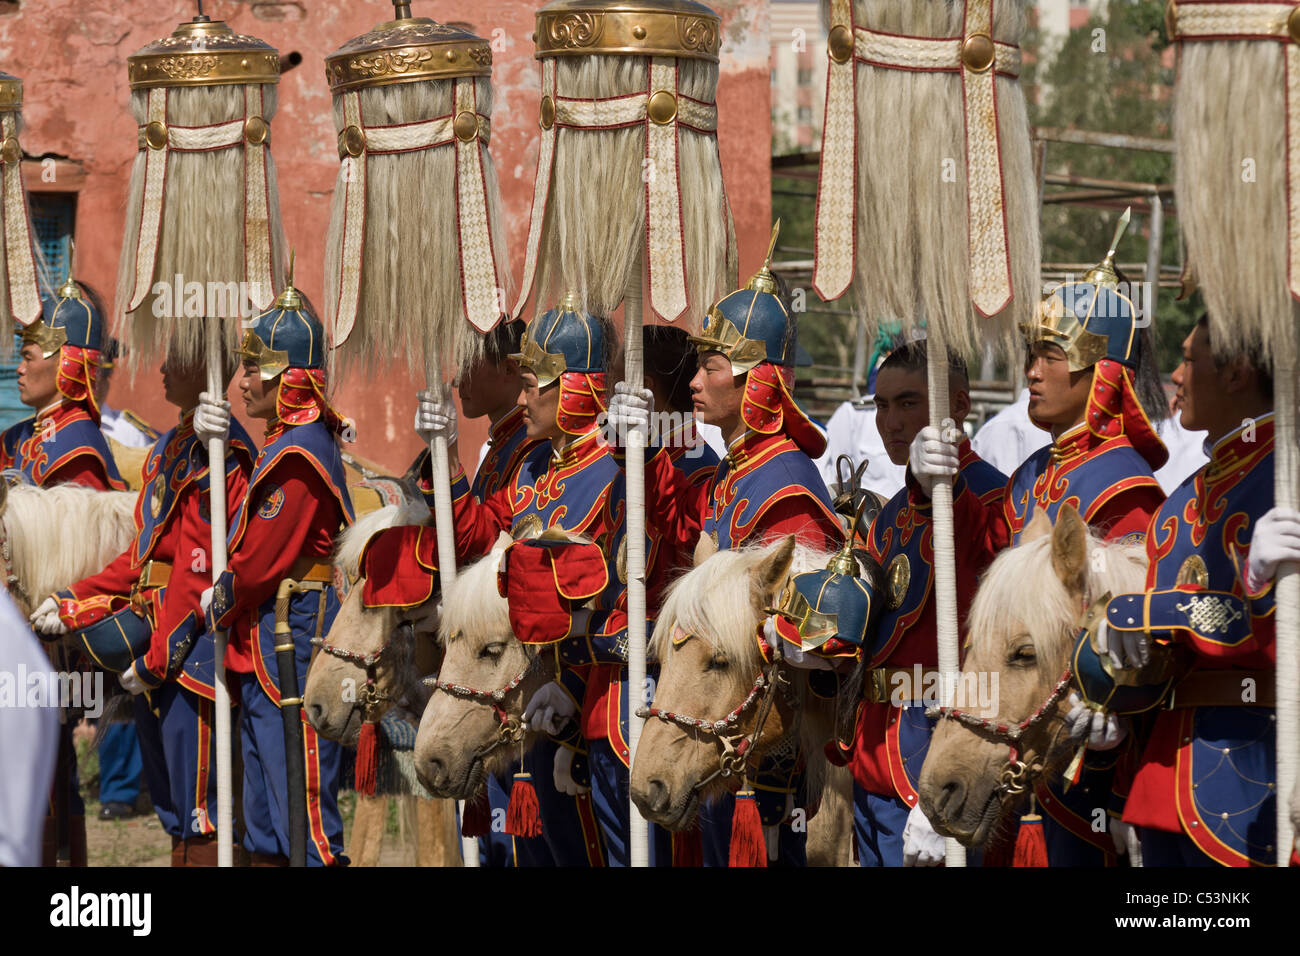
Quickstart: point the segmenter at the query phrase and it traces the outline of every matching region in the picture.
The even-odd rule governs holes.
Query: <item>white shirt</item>
[[[1051,432],[1034,425],[1028,416],[1029,388],[1023,388],[1014,403],[1008,406],[986,421],[972,439],[972,448],[978,456],[1008,477],[1034,452],[1051,443]]]
[[[6,592],[0,592],[0,680],[7,681],[10,686],[0,689],[0,804],[0,867],[40,866],[43,828],[55,766],[59,720],[57,707],[27,706],[27,680],[37,673],[50,674],[51,665],[26,621]],[[52,683],[45,677],[46,687]]]
[[[1181,426],[1179,413],[1175,413],[1157,426],[1158,435],[1169,451],[1169,461],[1154,474],[1166,495],[1170,494],[1185,480],[1209,460],[1204,447],[1207,435],[1206,430],[1188,431]]]
[[[836,463],[839,454],[851,456],[856,467],[865,459],[868,464],[859,486],[874,492],[888,500],[905,486],[906,466],[894,465],[890,460],[876,424],[876,409],[873,402],[859,408],[851,402],[844,402],[833,414],[827,426],[828,443],[826,452],[815,463],[829,491],[834,496],[837,482]]]

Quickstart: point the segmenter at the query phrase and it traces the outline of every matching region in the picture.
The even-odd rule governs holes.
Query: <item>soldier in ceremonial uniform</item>
[[[95,383],[100,366],[104,332],[102,315],[70,277],[54,296],[42,295],[43,318],[22,329],[22,361],[17,369],[20,401],[38,410],[37,415],[9,428],[0,437],[0,469],[17,469],[30,484],[45,486],[69,482],[100,490],[122,490],[126,488],[99,427],[100,412],[95,395]]]
[[[274,632],[278,591],[291,580],[300,585],[289,597],[288,616],[300,689],[304,684],[314,638],[326,633],[340,605],[332,581],[331,555],[337,530],[353,520],[338,441],[352,426],[327,403],[324,367],[327,345],[323,326],[291,283],[245,333],[240,354],[244,360],[240,385],[248,415],[268,421],[264,446],[255,463],[244,499],[228,535],[229,567],[203,596],[209,627],[229,630],[226,667],[239,675],[245,842],[256,866],[288,864],[288,779]],[[344,864],[337,798],[340,745],[319,736],[302,716],[307,792],[307,865]],[[229,415],[227,403],[205,398],[200,407],[214,419]]]
[[[523,386],[520,367],[512,356],[518,353],[525,323],[518,320],[504,323],[486,337],[483,357],[461,376],[457,388],[465,418],[489,417],[491,425],[474,480],[469,487],[469,494],[480,503],[512,484],[522,462],[539,441],[528,437],[520,396]],[[545,738],[525,762],[545,771],[531,774],[540,799],[546,807],[550,833],[539,837],[513,836],[496,827],[506,816],[514,774],[521,770],[518,760],[501,780],[491,775],[485,783],[493,830],[479,838],[481,866],[551,866],[557,863],[548,844],[548,837],[560,845],[574,847],[583,854],[576,859],[563,858],[562,863],[587,863],[579,808],[573,805],[568,813],[561,811],[573,798],[556,792],[551,769],[557,744]],[[450,403],[439,402],[430,392],[419,392],[415,428],[426,447],[442,424]],[[421,452],[411,469],[420,475],[419,485],[432,513],[434,505],[428,449]],[[570,836],[559,840],[556,829],[567,829]],[[568,820],[568,828],[563,827],[559,819]]]
[[[1203,317],[1183,344],[1183,362],[1173,375],[1183,428],[1208,431],[1209,462],[1182,483],[1152,517],[1146,541],[1149,564],[1146,593],[1114,596],[1096,628],[1095,647],[1111,656],[1119,678],[1140,684],[1169,683],[1141,758],[1122,817],[1139,828],[1144,866],[1272,865],[1276,862],[1275,671],[1273,576],[1280,562],[1300,560],[1300,513],[1274,506],[1274,436],[1270,363],[1256,355],[1227,356],[1214,351],[1215,322]]]
[[[796,327],[766,264],[742,289],[729,294],[710,308],[699,336],[693,338],[701,365],[690,385],[697,419],[721,427],[729,452],[705,483],[694,483],[675,466],[664,448],[655,449],[645,465],[647,528],[659,538],[672,566],[688,565],[699,542],[714,550],[766,544],[792,533],[805,545],[826,550],[838,549],[844,538],[826,487],[812,461],[825,450],[825,433],[803,413],[792,397]],[[800,779],[797,756],[760,763],[755,784],[763,824],[774,827],[785,820]],[[727,865],[733,797],[701,809],[705,865]],[[620,382],[610,416],[612,425],[648,427],[652,396],[644,389],[639,395]],[[792,866],[805,861],[801,835],[780,827],[781,861]]]
[[[685,330],[670,326],[649,326],[643,329],[644,375],[646,386],[653,396],[653,409],[660,423],[657,444],[663,447],[673,464],[687,476],[693,485],[710,481],[720,459],[701,434],[694,413],[691,383],[698,371],[698,355]]]
[[[944,846],[917,803],[916,784],[935,722],[926,718],[923,696],[925,677],[937,673],[938,654],[934,589],[933,548],[929,488],[909,473],[906,487],[891,498],[874,519],[867,542],[868,553],[885,569],[887,586],[880,623],[863,650],[867,670],[865,700],[860,709],[848,762],[854,777],[854,820],[860,866],[934,865],[943,862]],[[880,368],[876,380],[877,427],[891,462],[905,466],[912,441],[929,420],[926,343],[920,342],[891,352]],[[959,472],[966,489],[988,508],[999,504],[1007,477],[980,458],[964,437],[958,446]],[[956,535],[958,622],[963,622],[979,577],[995,555],[985,542]],[[949,415],[959,428],[971,408],[966,363],[949,352]],[[916,673],[922,674],[923,687],[914,686]]]
[[[164,396],[181,411],[179,424],[157,440],[149,452],[135,512],[136,540],[104,569],[47,599],[32,616],[35,628],[48,636],[78,630],[92,656],[97,650],[116,651],[123,633],[140,639],[135,659],[96,657],[100,666],[121,671],[121,684],[135,695],[135,730],[139,731],[141,759],[159,820],[173,839],[172,865],[216,865],[216,800],[213,636],[204,629],[199,597],[212,581],[207,555],[211,542],[207,437],[226,434],[226,422],[206,423],[198,402],[207,379],[204,366],[173,366],[169,361],[161,368]],[[257,448],[236,421],[231,426],[226,455],[227,506],[232,518],[241,503]]]
[[[552,529],[594,541],[604,556],[606,576],[590,617],[559,634],[536,634],[536,643],[557,643],[557,681],[544,686],[527,705],[524,715],[533,725],[555,737],[556,749],[545,742],[525,758],[541,805],[544,837],[557,863],[603,865],[627,864],[627,807],[626,756],[626,752],[625,689],[619,675],[626,661],[626,626],[615,610],[623,588],[617,573],[617,555],[624,531],[624,481],[597,424],[606,406],[606,376],[614,343],[606,321],[581,311],[571,294],[556,308],[531,321],[522,337],[520,351],[511,356],[522,371],[523,389],[519,398],[529,446],[513,479],[478,501],[457,463],[455,405],[422,401],[422,437],[444,434],[449,440],[457,561],[471,561],[488,552],[503,529],[519,540]],[[438,566],[433,529],[421,529],[411,556],[432,574]],[[590,779],[591,801],[567,799],[581,794]],[[579,827],[568,825],[577,806]],[[511,572],[512,587],[526,585]],[[561,733],[568,717],[580,718]]]
[[[1052,433],[1052,444],[1036,452],[1012,474],[1001,500],[981,501],[959,474],[953,484],[955,539],[976,542],[992,554],[1016,542],[1036,511],[1053,520],[1062,504],[1069,501],[1089,525],[1109,540],[1142,538],[1164,495],[1153,472],[1164,464],[1168,455],[1138,397],[1147,383],[1138,381],[1138,370],[1144,368],[1143,339],[1132,302],[1119,291],[1120,280],[1112,265],[1113,250],[1079,281],[1059,285],[1040,303],[1036,327],[1024,329],[1029,341],[1025,372],[1029,383],[1031,420]],[[1111,834],[1093,829],[1094,810],[1112,805],[1122,794],[1111,795],[1112,776],[1123,752],[1090,748],[1081,780],[1066,793],[1060,784],[1036,783],[1036,797],[1046,816],[1043,827],[1052,866],[1113,865],[1116,856]],[[908,460],[911,471],[924,481],[940,474],[956,475],[959,465],[955,428],[946,420],[944,432],[928,426],[914,439]]]

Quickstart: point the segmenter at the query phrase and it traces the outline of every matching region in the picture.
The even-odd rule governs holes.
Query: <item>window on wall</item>
[[[70,241],[74,234],[76,201],[76,194],[48,193],[30,193],[29,197],[34,237],[38,250],[43,258],[49,281],[57,287],[68,273]],[[14,354],[12,361],[0,363],[0,430],[32,416],[34,410],[19,401],[16,370],[19,360],[20,339],[15,335]]]

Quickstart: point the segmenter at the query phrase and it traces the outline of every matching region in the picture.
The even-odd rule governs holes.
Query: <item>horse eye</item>
[[[720,654],[715,654],[708,663],[705,669],[706,671],[719,670],[726,670],[729,666],[729,662],[726,657]]]
[[[505,642],[495,642],[484,646],[480,651],[478,657],[488,659],[497,659],[501,657],[504,652],[505,646]]]
[[[1012,665],[1029,667],[1036,664],[1036,651],[1033,643],[1025,643],[1018,646],[1013,650],[1008,659],[1008,663]]]

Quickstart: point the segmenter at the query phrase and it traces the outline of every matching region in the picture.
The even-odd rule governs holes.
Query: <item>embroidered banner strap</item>
[[[661,318],[671,323],[685,312],[688,303],[679,163],[680,129],[685,128],[704,135],[717,135],[717,105],[686,96],[679,91],[677,60],[670,57],[652,57],[646,91],[626,95],[594,99],[563,97],[557,94],[554,57],[542,60],[542,95],[539,120],[542,132],[523,279],[512,317],[520,316],[534,287],[546,207],[552,186],[557,130],[562,128],[579,131],[604,130],[644,126],[646,131],[645,220],[650,308]]]
[[[244,118],[194,128],[167,124],[168,88],[158,87],[148,90],[147,123],[138,129],[138,148],[145,152],[145,179],[135,260],[135,282],[127,311],[138,309],[152,288],[164,210],[169,159],[172,152],[204,152],[243,146],[245,159],[244,234],[245,280],[250,301],[259,311],[269,307],[274,298],[267,159],[270,131],[263,115],[262,85],[246,85]]]
[[[18,140],[15,113],[0,113],[0,187],[4,193],[0,200],[0,213],[3,217],[4,245],[3,253],[7,269],[10,314],[26,327],[41,317],[42,311],[39,295],[30,219],[22,173],[22,152]]]
[[[343,93],[343,127],[337,140],[341,163],[338,188],[343,190],[344,219],[342,247],[342,270],[334,338],[336,347],[346,341],[356,321],[361,283],[367,212],[368,156],[413,152],[449,146],[455,149],[455,191],[462,301],[468,320],[481,332],[491,331],[505,310],[498,300],[501,284],[489,223],[484,159],[490,138],[490,118],[476,110],[474,77],[454,80],[454,113],[422,121],[402,124],[367,126],[363,120],[358,91]]]
[[[992,0],[966,0],[963,36],[938,38],[905,36],[869,30],[854,23],[851,0],[831,0],[831,28],[828,39],[828,78],[815,231],[814,288],[825,301],[844,295],[853,279],[856,258],[857,188],[857,126],[856,65],[920,72],[960,73],[965,117],[968,247],[968,288],[974,308],[985,317],[1001,311],[1012,298],[1009,249],[1005,221],[1005,198],[994,77],[1018,77],[1022,55],[1017,45],[992,40]]]

